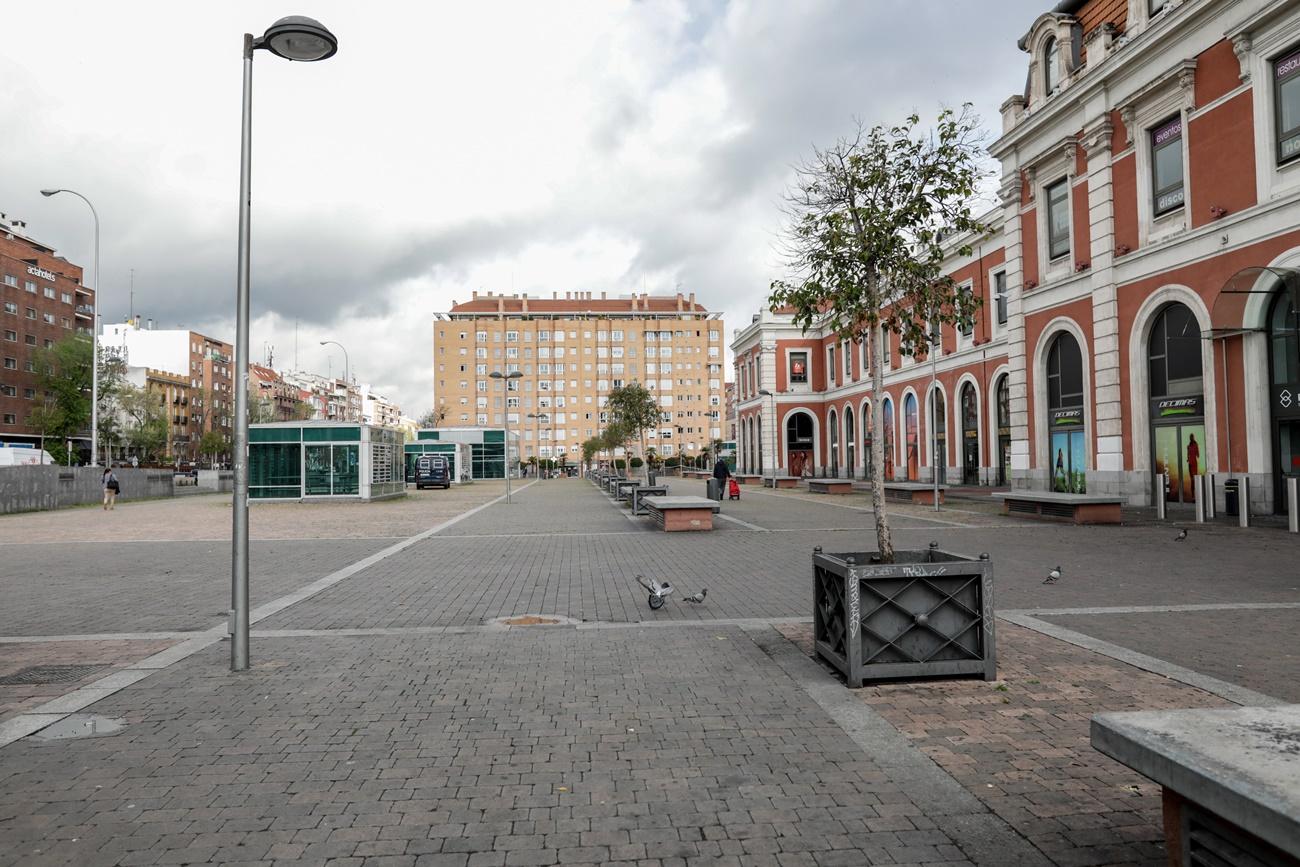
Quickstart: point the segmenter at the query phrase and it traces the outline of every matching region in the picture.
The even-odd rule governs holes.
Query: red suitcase
[[[740,488],[738,483],[735,478],[728,479],[728,495],[730,500],[738,500],[740,497]]]

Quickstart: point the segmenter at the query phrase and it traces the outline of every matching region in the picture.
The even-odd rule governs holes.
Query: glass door
[[[331,445],[305,445],[305,495],[310,496],[327,496],[332,493],[331,482]]]

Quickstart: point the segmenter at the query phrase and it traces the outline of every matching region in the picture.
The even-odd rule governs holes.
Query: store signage
[[[1082,426],[1083,422],[1083,412],[1082,408],[1077,408],[1073,409],[1060,409],[1051,411],[1051,424],[1053,427],[1064,426]]]
[[[1190,416],[1197,417],[1203,415],[1202,402],[1202,397],[1198,395],[1175,398],[1162,398],[1154,400],[1153,418],[1158,419],[1173,418]]]
[[[1273,399],[1273,412],[1274,416],[1293,418],[1300,417],[1300,382],[1285,384],[1274,388]]]
[[[1169,209],[1182,206],[1185,200],[1185,190],[1181,187],[1177,189],[1159,196],[1156,202],[1156,209],[1159,214]]]
[[[36,266],[28,266],[26,270],[28,275],[36,276],[49,281],[56,281],[56,275],[49,271],[40,268]]]
[[[1157,147],[1181,135],[1182,129],[1182,124],[1181,119],[1176,119],[1158,128],[1152,133],[1154,144]]]
[[[1286,78],[1300,69],[1300,51],[1280,60],[1275,63],[1275,79],[1280,80]]]

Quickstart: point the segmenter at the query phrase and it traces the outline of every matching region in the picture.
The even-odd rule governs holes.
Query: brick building
[[[277,371],[266,365],[249,363],[249,397],[250,407],[257,407],[257,411],[251,415],[255,420],[262,423],[301,420],[304,416],[304,408],[300,398],[300,388],[285,381]]]
[[[1027,89],[1003,103],[1002,134],[989,149],[1001,165],[1000,208],[990,216],[997,232],[970,257],[950,260],[949,271],[985,304],[970,334],[945,330],[931,385],[932,364],[899,357],[896,341],[885,359],[886,475],[927,481],[936,467],[948,483],[1006,483],[1016,487],[1117,494],[1138,505],[1162,495],[1174,505],[1192,502],[1192,477],[1212,473],[1249,477],[1255,510],[1282,510],[1284,479],[1300,469],[1300,4],[1269,0],[1063,0],[1029,24],[1019,43],[1028,59]],[[825,334],[801,335],[784,313],[763,312],[733,339],[739,393],[741,463],[779,468],[837,475],[866,473],[864,411],[872,401],[861,350]]]
[[[125,377],[128,382],[156,397],[160,410],[167,423],[167,438],[165,446],[165,454],[169,460],[187,460],[192,456],[190,414],[190,379],[183,374],[142,367],[127,367]]]
[[[48,347],[74,333],[92,336],[94,301],[94,291],[82,285],[83,269],[64,260],[54,250],[31,237],[24,222],[10,219],[0,213],[0,325],[0,444],[39,444],[41,435],[27,423],[32,409],[42,402],[34,361],[35,350]],[[89,451],[89,433],[87,429],[81,447]]]
[[[445,424],[499,427],[508,419],[511,429],[521,431],[521,457],[579,459],[582,442],[598,433],[608,421],[605,407],[610,390],[639,381],[657,395],[662,411],[660,428],[647,432],[647,441],[662,457],[697,454],[723,435],[723,324],[719,313],[711,313],[691,295],[608,297],[605,293],[571,292],[546,298],[474,292],[472,299],[436,316],[434,324],[434,406],[446,411]],[[507,384],[489,377],[490,372],[521,372],[523,377]]]

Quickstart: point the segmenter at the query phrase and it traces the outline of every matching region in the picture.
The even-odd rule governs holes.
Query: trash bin
[[[657,483],[657,479],[658,473],[650,469],[647,473],[647,484],[650,486],[655,486]]]
[[[1224,485],[1225,497],[1225,511],[1228,516],[1239,516],[1239,481],[1234,478],[1226,481]]]
[[[721,480],[712,477],[707,479],[707,494],[708,498],[717,501],[721,501],[723,492]]]

